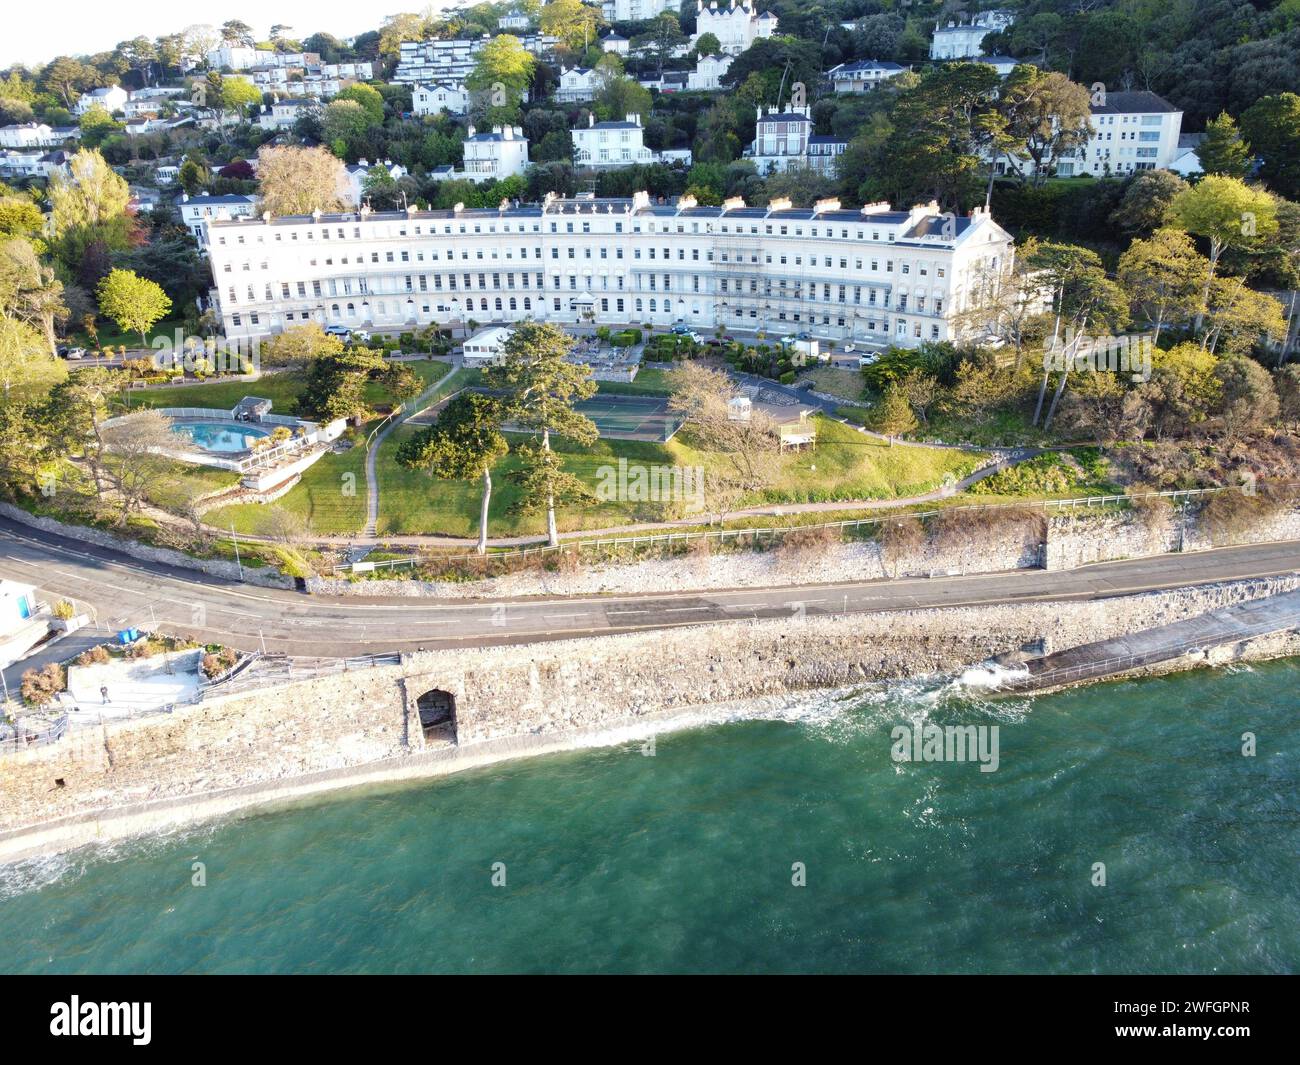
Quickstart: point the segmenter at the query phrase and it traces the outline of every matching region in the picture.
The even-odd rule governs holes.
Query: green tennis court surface
[[[632,440],[665,443],[680,429],[681,417],[669,410],[667,399],[642,396],[600,395],[575,404],[575,409],[595,422],[601,438]]]

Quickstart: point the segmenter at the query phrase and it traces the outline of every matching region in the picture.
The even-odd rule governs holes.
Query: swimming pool
[[[267,430],[252,425],[227,422],[187,422],[174,425],[175,432],[190,439],[197,447],[205,451],[218,454],[230,454],[250,450],[255,440],[269,435]]]

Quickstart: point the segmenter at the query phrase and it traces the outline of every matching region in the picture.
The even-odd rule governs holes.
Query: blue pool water
[[[237,425],[225,422],[192,422],[179,424],[174,427],[177,433],[189,438],[196,446],[205,451],[222,454],[240,452],[251,449],[254,440],[270,435],[262,428],[244,424]]]

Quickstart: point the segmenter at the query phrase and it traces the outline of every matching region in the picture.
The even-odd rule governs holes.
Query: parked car
[[[872,364],[877,361],[879,357],[879,353],[870,353],[859,356],[858,361],[859,368],[863,368]]]
[[[65,358],[73,360],[78,360],[82,359],[86,356],[87,352],[85,348],[80,346],[63,346],[58,349],[59,355]]]
[[[371,333],[366,330],[353,330],[350,335],[350,339],[359,343],[364,344],[368,343],[371,339]]]
[[[338,337],[346,341],[351,335],[351,330],[346,327],[338,325],[326,325],[323,331],[328,335]]]

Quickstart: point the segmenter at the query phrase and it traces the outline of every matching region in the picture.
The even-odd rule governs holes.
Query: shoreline
[[[808,717],[799,708],[841,701],[864,691],[869,685],[852,685],[719,703],[689,705],[562,732],[504,737],[386,758],[351,766],[322,770],[195,795],[177,796],[74,814],[30,826],[0,831],[0,865],[52,857],[90,846],[161,835],[225,818],[285,809],[330,795],[436,779],[471,770],[548,755],[619,746],[660,735],[744,721],[773,720],[793,721]],[[983,694],[1032,699],[1082,685],[1165,675],[1244,662],[1280,660],[1300,655],[1295,637],[1279,639],[1274,635],[1248,641],[1230,655],[1176,660],[1102,678],[1030,693],[990,690]],[[940,673],[893,679],[890,683],[953,680]]]
[[[0,865],[42,857],[50,857],[87,846],[160,834],[233,815],[292,806],[314,798],[371,787],[432,780],[475,769],[547,755],[614,747],[669,733],[745,721],[793,719],[792,706],[841,700],[860,688],[841,688],[806,692],[795,696],[772,696],[721,704],[688,706],[637,716],[600,726],[576,728],[568,732],[506,737],[377,760],[359,765],[319,771],[192,796],[178,796],[71,815],[31,826],[0,831]]]

